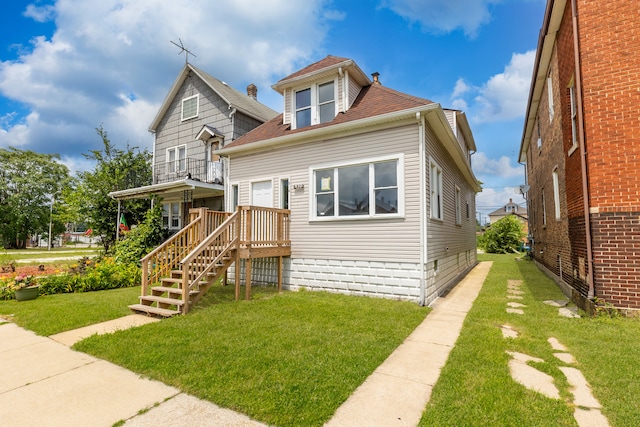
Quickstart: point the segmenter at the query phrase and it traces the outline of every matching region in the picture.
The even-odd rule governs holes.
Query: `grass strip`
[[[578,361],[574,366],[581,370],[592,388],[593,393],[603,406],[603,412],[613,426],[640,426],[640,412],[637,408],[637,397],[640,393],[640,371],[637,362],[640,351],[640,321],[636,319],[587,318],[571,319],[559,316],[557,308],[546,305],[542,301],[566,299],[555,284],[530,261],[517,260],[514,255],[481,255],[480,260],[492,260],[494,264],[473,307],[466,318],[462,332],[444,368],[421,420],[420,426],[516,426],[574,426],[572,396],[566,379],[558,367],[568,365],[555,358],[547,339],[556,337]],[[550,399],[515,382],[510,376],[506,351],[516,351],[543,359],[543,363],[531,365],[552,376],[561,394],[561,400]],[[507,300],[507,280],[522,280],[523,300]],[[524,315],[506,313],[507,301],[516,301],[526,305]],[[520,334],[517,339],[503,339],[500,326],[508,324]]]
[[[121,317],[132,313],[127,306],[136,302],[140,293],[140,287],[118,289],[83,293],[61,294],[41,296],[34,300],[19,302],[15,300],[0,301],[0,316],[6,317],[20,326],[33,331],[39,335],[47,336],[58,333]]]
[[[233,287],[214,287],[191,314],[111,335],[91,337],[75,345],[77,349],[111,361],[146,376],[177,387],[186,392],[228,408],[239,411],[268,424],[282,426],[321,426],[347,398],[425,317],[429,309],[418,307],[415,303],[314,292],[295,292],[279,294],[254,292],[254,300],[231,303]]]

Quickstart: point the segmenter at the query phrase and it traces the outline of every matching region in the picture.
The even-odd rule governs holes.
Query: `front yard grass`
[[[419,426],[574,426],[572,397],[567,380],[558,368],[567,365],[554,357],[548,338],[556,337],[578,361],[575,365],[585,376],[611,425],[635,427],[640,425],[638,398],[640,394],[640,369],[637,364],[640,353],[640,319],[614,318],[567,318],[558,316],[558,308],[545,305],[542,301],[566,299],[557,286],[538,269],[533,262],[516,260],[514,255],[480,255],[480,260],[492,260],[494,264],[473,307],[468,314],[462,332],[444,368]],[[509,375],[507,351],[516,351],[543,359],[544,363],[531,364],[536,368],[552,376],[561,394],[561,400],[549,399],[515,382]],[[523,300],[518,302],[525,304],[524,315],[507,313],[507,283],[509,279],[522,280]],[[505,340],[502,336],[500,325],[509,325],[520,333],[518,338]]]
[[[125,316],[131,313],[127,305],[137,302],[137,298],[140,293],[140,286],[135,287],[83,293],[60,294],[41,296],[32,301],[0,300],[0,316],[7,318],[19,325],[40,335],[46,336]]]
[[[260,293],[257,288],[251,301],[231,302],[234,287],[213,287],[204,299],[190,314],[110,335],[91,337],[75,345],[75,349],[106,359],[146,376],[176,387],[190,394],[243,413],[268,424],[280,426],[320,426],[328,420],[339,406],[410,333],[424,318],[429,310],[412,303],[362,297],[355,297],[319,292]]]

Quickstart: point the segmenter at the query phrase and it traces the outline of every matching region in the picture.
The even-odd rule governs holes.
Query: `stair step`
[[[132,310],[149,314],[158,315],[164,317],[171,317],[175,315],[179,315],[181,312],[178,310],[174,310],[164,309],[152,306],[148,306],[141,304],[134,304],[127,306]]]
[[[182,279],[180,278],[165,278],[167,277],[161,279],[162,284],[163,283],[168,283],[181,285],[182,283]],[[208,283],[205,281],[200,280],[199,285],[205,285]],[[171,286],[167,286],[167,288],[169,287]]]
[[[151,295],[147,295],[145,296],[141,296],[139,297],[141,302],[146,301],[179,306],[184,305],[184,302],[180,299],[170,298],[158,296]]]
[[[182,290],[179,288],[169,287],[158,286],[150,288],[155,292],[173,294],[178,295],[182,295]],[[197,290],[192,290],[188,293],[191,295],[195,295],[199,293],[199,291]],[[153,295],[156,296],[160,296],[158,295]]]

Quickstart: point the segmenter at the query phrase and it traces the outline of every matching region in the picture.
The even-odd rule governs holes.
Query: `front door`
[[[273,202],[272,183],[269,179],[269,181],[265,181],[255,182],[252,183],[251,205],[256,206],[269,207],[273,207]]]

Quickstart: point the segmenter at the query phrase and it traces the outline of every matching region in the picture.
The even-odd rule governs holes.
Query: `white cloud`
[[[476,210],[483,214],[483,223],[489,219],[484,216],[502,207],[511,200],[518,205],[526,208],[526,201],[520,193],[518,187],[504,187],[497,189],[491,188],[485,189],[476,196]]]
[[[474,172],[482,182],[483,181],[482,176],[487,176],[506,179],[510,178],[521,177],[524,179],[524,168],[520,165],[512,166],[512,161],[506,156],[502,156],[498,159],[489,158],[484,152],[476,152],[472,158],[472,163]]]
[[[451,97],[454,98],[458,97],[468,92],[471,88],[464,80],[463,78],[458,78],[452,94]]]
[[[424,30],[437,33],[448,33],[461,28],[468,37],[474,38],[477,34],[479,27],[489,22],[491,18],[489,10],[490,5],[498,3],[502,0],[384,0],[381,5],[391,10],[411,22],[418,22]]]
[[[523,117],[530,87],[533,66],[535,59],[535,51],[531,50],[523,54],[514,53],[510,62],[505,68],[504,72],[493,76],[481,87],[479,96],[475,100],[481,107],[475,120],[482,122],[500,121]]]
[[[302,2],[295,0],[217,0],[214,8],[209,0],[176,0],[169,2],[154,0],[58,0],[53,6],[29,6],[23,14],[39,21],[55,19],[56,30],[51,38],[35,37],[16,60],[0,62],[0,94],[26,107],[32,113],[27,117],[6,115],[0,123],[0,146],[14,145],[42,152],[58,152],[63,156],[76,156],[101,146],[93,128],[103,124],[114,144],[121,146],[128,142],[141,147],[150,147],[151,136],[146,129],[183,64],[184,58],[170,42],[180,39],[197,56],[189,58],[192,63],[241,90],[249,83],[255,83],[260,88],[259,99],[275,109],[280,109],[281,98],[269,88],[273,82],[316,57],[328,29],[328,23],[345,17],[326,8],[326,0],[310,0]]]

